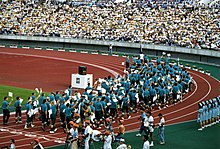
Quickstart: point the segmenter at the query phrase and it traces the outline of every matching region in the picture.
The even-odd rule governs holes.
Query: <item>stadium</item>
[[[2,0],[0,4],[0,127],[0,149],[7,149],[82,149],[147,149],[151,148],[158,149],[206,149],[216,149],[220,147],[219,139],[220,135],[219,123],[220,119],[220,59],[220,23],[220,0],[95,0],[25,0]]]

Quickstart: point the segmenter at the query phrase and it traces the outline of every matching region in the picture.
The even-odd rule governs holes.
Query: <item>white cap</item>
[[[125,142],[125,139],[122,138],[121,137],[120,142]]]

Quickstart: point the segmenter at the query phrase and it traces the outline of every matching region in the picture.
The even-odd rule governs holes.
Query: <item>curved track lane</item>
[[[43,87],[45,91],[51,91],[60,90],[66,88],[70,82],[70,75],[78,70],[77,65],[84,65],[88,67],[88,73],[94,73],[94,78],[105,77],[109,75],[114,76],[118,74],[123,74],[124,66],[121,65],[121,62],[125,61],[125,58],[96,55],[86,54],[51,51],[46,51],[27,49],[10,49],[0,48],[0,84],[10,85],[32,89],[36,87]],[[164,113],[167,124],[171,124],[196,119],[197,115],[197,104],[203,100],[210,99],[218,95],[220,91],[220,83],[213,78],[204,74],[189,69],[190,74],[192,75],[195,82],[194,90],[186,95],[183,102],[169,107],[165,109],[153,111],[153,116],[155,116],[155,122],[158,122],[157,114],[160,112]],[[64,134],[60,128],[56,134],[48,134],[48,132],[42,132],[40,126],[41,125],[39,121],[34,122],[37,127],[27,130],[23,130],[24,124],[14,124],[14,117],[11,117],[9,127],[4,127],[0,124],[1,130],[2,128],[10,130],[10,132],[4,131],[0,131],[0,136],[5,136],[0,138],[0,147],[8,141],[10,134],[18,141],[17,148],[21,149],[24,147],[28,149],[29,142],[35,137],[40,137],[44,146],[56,145],[59,143],[53,142],[59,140],[64,142],[66,134]],[[136,113],[132,115],[131,119],[125,120],[126,131],[138,130],[140,123],[137,119],[140,115]],[[24,134],[31,134],[31,135],[24,138]],[[15,129],[16,131],[23,134],[15,134]],[[114,128],[117,124],[113,124]],[[0,123],[3,121],[0,118]]]

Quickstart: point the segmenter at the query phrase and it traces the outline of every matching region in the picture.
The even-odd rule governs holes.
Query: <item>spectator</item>
[[[78,142],[77,144],[78,138],[78,128],[79,126],[75,123],[72,121],[69,122],[69,123],[71,126],[70,133],[71,137],[69,141],[70,141],[71,145],[71,149],[78,149]]]
[[[218,31],[219,27],[219,15],[215,15],[219,13],[219,1],[211,7],[205,6],[190,0],[177,1],[173,0],[167,1],[162,0],[156,1],[153,0],[145,2],[132,3],[132,5],[128,5],[124,3],[103,3],[100,5],[99,3],[84,5],[76,5],[72,3],[64,3],[58,4],[49,2],[47,3],[34,3],[30,0],[25,1],[13,1],[5,3],[1,3],[1,9],[0,13],[1,17],[0,34],[24,35],[31,36],[44,36],[78,38],[101,40],[122,41],[145,44],[159,44],[171,46],[176,46],[192,48],[218,49],[220,48]]]
[[[144,135],[143,138],[144,142],[143,147],[142,149],[150,149],[150,144],[148,140],[148,135]]]
[[[15,142],[15,140],[14,139],[10,139],[10,144],[9,149],[16,149]]]
[[[160,122],[158,123],[159,135],[160,139],[160,143],[161,145],[165,144],[164,136],[164,132],[165,120],[162,114],[160,112],[158,115],[160,119]]]
[[[33,149],[44,149],[44,148],[41,144],[39,140],[40,139],[34,139],[33,143],[32,141],[31,144]]]
[[[0,148],[2,149],[16,149],[15,142],[15,140],[14,139],[10,139],[9,143],[10,141],[10,145],[8,146],[4,146]]]
[[[111,131],[110,133],[110,131],[106,131],[105,134],[104,140],[104,144],[103,149],[112,149],[111,145],[112,141]]]
[[[120,141],[120,145],[115,149],[127,149],[127,145],[125,143],[125,139],[122,138],[118,141]]]

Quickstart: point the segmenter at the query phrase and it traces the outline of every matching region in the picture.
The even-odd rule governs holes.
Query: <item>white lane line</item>
[[[94,64],[89,63],[85,62],[84,62],[73,60],[62,58],[52,57],[48,56],[34,55],[30,54],[14,53],[4,52],[0,52],[1,54],[16,55],[22,56],[33,57],[41,58],[50,59],[64,61],[78,63],[91,66],[101,69],[102,69],[112,74],[116,77],[117,77],[119,73],[117,73],[117,72],[105,67]]]
[[[164,116],[167,115],[169,115],[173,113],[177,113],[176,112],[184,110],[200,102],[205,98],[208,96],[211,91],[212,88],[209,82],[203,77],[197,74],[193,73],[194,74],[202,79],[207,83],[209,87],[209,91],[207,92],[205,96],[204,96],[199,100],[198,100],[195,102],[187,106],[171,112],[164,114]],[[188,113],[184,115],[176,117],[172,119],[170,119],[170,121],[174,120],[187,116],[196,112],[197,112],[197,110],[195,111],[190,113],[190,114]],[[124,126],[129,126],[140,123],[141,122],[135,122],[127,124]],[[156,111],[151,112],[154,113],[160,110],[156,110]],[[137,117],[139,117],[138,115]],[[156,118],[158,118],[157,116]],[[169,121],[168,119],[167,121]]]
[[[200,101],[204,99],[206,97],[207,97],[211,90],[211,86],[209,82],[207,80],[200,76],[192,72],[194,74],[198,76],[207,82],[210,88],[208,89],[210,89],[208,93],[202,98],[198,101]],[[189,113],[185,115],[186,116],[187,116],[193,113],[194,113],[198,112],[196,111]],[[172,121],[173,120],[178,119],[178,117],[176,117],[176,118],[168,120],[168,121]],[[195,103],[190,105],[186,106],[189,107],[192,105],[197,104]],[[166,115],[173,113],[171,112],[172,113],[167,113]],[[184,117],[184,115],[183,116],[179,116],[181,117],[179,118]],[[155,110],[157,111],[152,111],[155,112],[160,110]],[[182,109],[183,109],[187,108],[185,107],[183,108]],[[191,96],[194,94],[189,95]],[[36,57],[35,54],[34,57]],[[51,58],[54,59],[54,57]],[[179,112],[180,110],[181,109],[178,110]],[[2,53],[1,51],[0,53]],[[189,96],[188,97],[189,99]]]
[[[199,100],[198,100],[195,102],[185,107],[179,109],[166,114],[163,115],[169,115],[173,113],[175,113],[179,111],[181,111],[188,108],[189,107],[190,107],[198,103],[208,96],[212,89],[212,88],[209,82],[203,77],[192,72],[193,74],[199,77],[205,81],[208,85],[209,87],[209,89],[205,96],[204,96]]]

